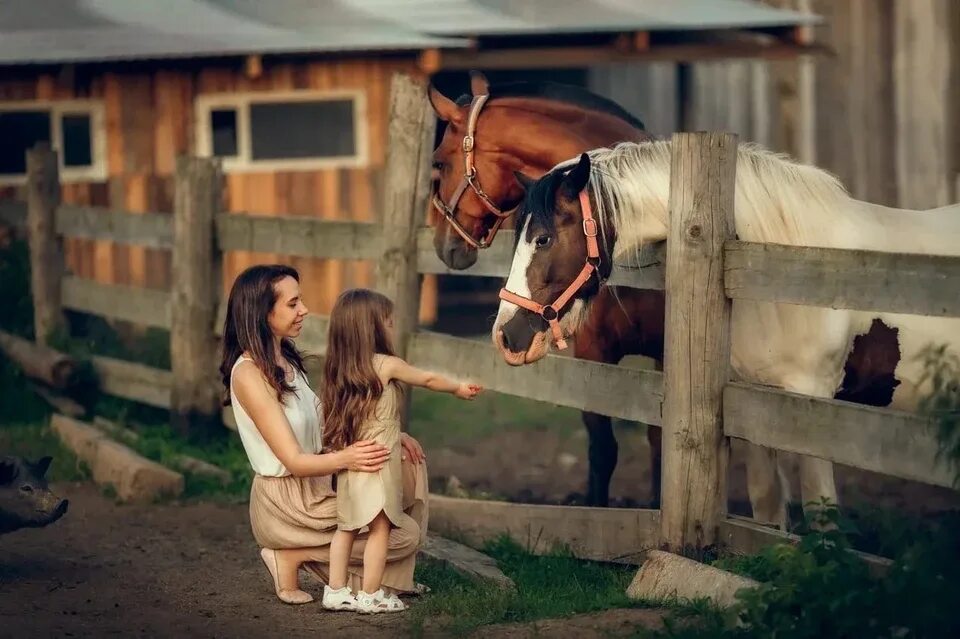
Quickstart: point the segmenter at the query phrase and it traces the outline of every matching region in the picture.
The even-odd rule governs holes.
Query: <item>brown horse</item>
[[[432,159],[440,177],[433,203],[445,220],[438,223],[433,241],[438,257],[452,269],[466,269],[476,262],[479,249],[489,246],[501,223],[523,199],[524,191],[514,172],[538,176],[547,173],[558,163],[587,150],[624,141],[641,141],[651,139],[640,121],[613,102],[580,88],[552,83],[513,83],[490,88],[482,74],[472,73],[471,81],[472,94],[454,102],[431,86],[429,96],[436,115],[448,125]],[[574,357],[615,364],[628,354],[639,354],[663,362],[664,301],[663,291],[603,288],[574,344]],[[588,505],[607,506],[610,480],[617,462],[618,449],[610,417],[584,411],[583,418],[589,437]],[[659,503],[661,428],[649,425],[647,431],[652,457],[652,491],[654,507]]]

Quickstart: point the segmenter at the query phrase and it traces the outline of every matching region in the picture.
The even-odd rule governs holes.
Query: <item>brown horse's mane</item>
[[[628,123],[639,130],[646,130],[643,122],[615,102],[590,91],[576,86],[546,81],[529,82],[524,81],[495,84],[490,85],[490,102],[500,98],[539,98],[561,102],[614,116]],[[464,94],[456,101],[459,106],[469,106],[473,96]]]

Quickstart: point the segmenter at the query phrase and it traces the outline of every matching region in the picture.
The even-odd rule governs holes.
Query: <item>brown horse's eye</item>
[[[539,249],[548,247],[552,241],[552,237],[549,235],[541,235],[535,238],[535,246]]]

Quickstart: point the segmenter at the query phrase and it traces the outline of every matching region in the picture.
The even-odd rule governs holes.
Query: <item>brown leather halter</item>
[[[464,153],[464,176],[448,202],[443,202],[437,189],[433,192],[432,203],[459,235],[471,246],[478,249],[484,249],[489,247],[504,220],[511,215],[512,211],[504,213],[489,197],[480,186],[474,162],[476,125],[481,111],[489,97],[489,93],[473,96],[469,113],[466,134],[461,142]],[[468,187],[472,189],[486,208],[498,218],[484,237],[478,241],[455,219],[456,208],[460,199]]]
[[[559,323],[559,313],[572,298],[591,278],[596,270],[602,285],[603,281],[598,269],[600,262],[600,253],[597,239],[598,229],[597,223],[593,218],[588,192],[584,189],[579,192],[579,197],[583,218],[582,224],[587,246],[587,256],[583,268],[575,279],[553,303],[545,306],[539,304],[531,299],[520,296],[502,287],[499,295],[500,299],[517,305],[538,314],[547,322],[551,329],[558,349],[563,350],[567,348],[567,343],[564,338]]]

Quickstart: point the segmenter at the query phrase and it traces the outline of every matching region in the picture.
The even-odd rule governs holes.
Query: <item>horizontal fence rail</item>
[[[838,249],[815,248],[729,241],[724,246],[725,291],[730,298],[881,312],[960,317],[960,257]]]
[[[723,399],[724,433],[765,447],[812,456],[870,471],[940,486],[952,487],[952,473],[942,464],[936,463],[937,442],[929,421],[918,415],[860,405],[829,399],[823,399],[742,383],[730,383],[725,387]]]
[[[408,356],[412,364],[483,384],[487,388],[494,391],[621,418],[659,425],[661,420],[662,378],[660,373],[552,355],[532,365],[521,367],[507,367],[491,342],[459,338],[441,334],[420,331],[412,336],[408,349]]]
[[[103,284],[93,280],[69,275],[63,278],[62,289],[62,306],[73,310],[102,316],[110,319],[126,321],[153,327],[169,329],[171,324],[170,311],[171,295],[168,291],[121,285]]]

